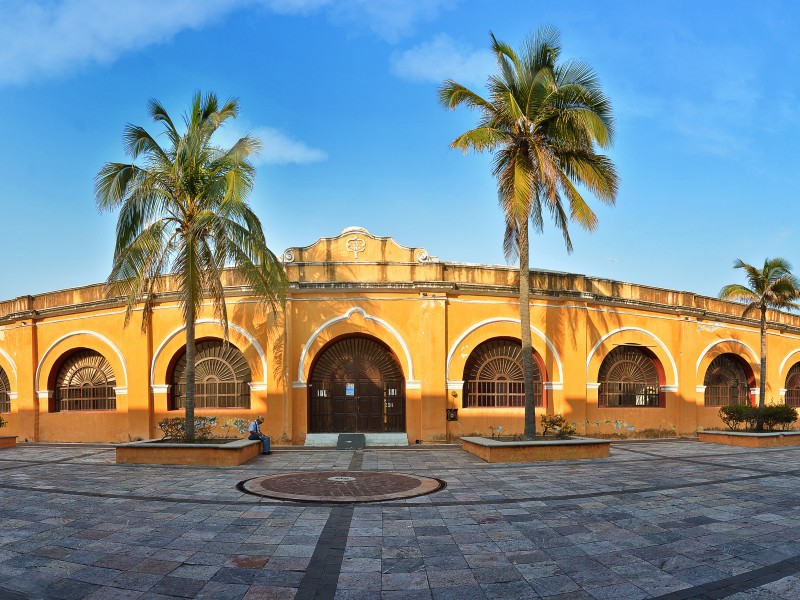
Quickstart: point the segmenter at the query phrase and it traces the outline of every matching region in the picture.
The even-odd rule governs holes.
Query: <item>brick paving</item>
[[[800,599],[800,448],[762,450],[710,445],[692,441],[613,443],[610,459],[536,464],[490,465],[453,447],[352,451],[281,449],[239,467],[171,467],[115,464],[113,448],[84,445],[24,445],[0,452],[0,599],[163,599],[167,598],[284,599],[551,599],[723,598]],[[362,471],[399,473],[443,480],[447,487],[425,496],[363,504],[326,504],[277,500],[248,494],[236,486],[248,480],[293,472]]]
[[[428,477],[380,471],[349,471],[332,471],[287,473],[254,478],[243,483],[240,488],[253,494],[270,498],[317,502],[355,503],[416,497],[437,491],[444,486],[443,482]]]

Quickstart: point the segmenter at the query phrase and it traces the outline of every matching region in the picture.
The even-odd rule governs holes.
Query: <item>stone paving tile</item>
[[[175,467],[116,465],[112,448],[23,444],[0,454],[0,521],[0,594],[61,598],[295,598],[316,551],[324,545],[340,559],[318,562],[320,579],[336,598],[606,598],[685,597],[718,584],[737,598],[800,598],[800,521],[799,448],[760,450],[713,446],[690,441],[613,444],[609,460],[535,464],[489,465],[455,448],[424,448],[364,451],[358,455],[363,470],[384,470],[442,479],[448,487],[430,496],[355,506],[346,529],[321,538],[331,515],[331,506],[272,501],[240,492],[235,484],[255,477],[294,471],[349,470],[355,453],[282,449],[236,468]]]

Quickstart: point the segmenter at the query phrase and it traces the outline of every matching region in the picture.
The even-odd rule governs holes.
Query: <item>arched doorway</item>
[[[405,431],[405,382],[401,368],[388,347],[373,338],[362,336],[354,336],[335,341],[322,350],[312,366],[309,379],[309,433],[384,433]]]

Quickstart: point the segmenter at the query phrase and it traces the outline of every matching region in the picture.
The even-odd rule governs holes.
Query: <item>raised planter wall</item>
[[[502,441],[479,437],[462,437],[460,439],[464,450],[490,463],[509,462],[528,462],[609,458],[611,441],[583,438],[574,438],[565,440],[529,441]]]
[[[4,449],[11,448],[15,447],[16,445],[17,436],[0,436],[0,449]]]
[[[768,448],[800,445],[800,431],[779,431],[755,433],[751,432],[723,431],[706,431],[697,433],[699,441],[720,444],[756,448]]]
[[[220,444],[180,444],[162,443],[158,440],[149,440],[121,445],[116,448],[116,463],[141,464],[209,466],[235,466],[243,464],[261,454],[263,443],[259,440],[250,440],[244,439]]]

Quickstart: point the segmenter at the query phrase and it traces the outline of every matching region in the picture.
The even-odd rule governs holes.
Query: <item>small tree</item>
[[[734,262],[734,268],[744,269],[749,287],[739,284],[730,284],[723,287],[719,295],[721,299],[732,300],[746,304],[743,316],[757,310],[760,314],[760,348],[759,407],[756,430],[763,430],[766,389],[766,344],[767,312],[769,308],[778,309],[794,309],[800,307],[794,302],[800,295],[800,282],[791,272],[791,264],[783,258],[765,259],[763,268],[759,269],[738,259]]]

